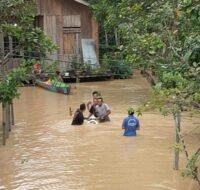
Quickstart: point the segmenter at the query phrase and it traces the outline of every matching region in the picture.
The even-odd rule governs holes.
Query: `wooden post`
[[[14,112],[13,101],[11,101],[11,106],[10,104],[11,108],[11,125],[14,125],[15,124],[14,119]]]
[[[175,155],[174,160],[174,169],[177,170],[179,169],[179,151],[180,151],[178,146],[180,145],[180,139],[179,135],[180,127],[180,113],[178,112],[179,113],[174,113],[175,127],[175,136],[176,146],[174,151]]]
[[[5,109],[6,111],[5,107],[5,103],[3,101],[2,106],[2,120],[3,134],[3,145],[6,145],[6,131],[5,118]]]
[[[70,106],[69,108],[69,114],[71,117],[73,112]]]
[[[5,107],[6,107],[5,116],[5,120],[6,124],[5,122],[6,130],[6,138],[10,137],[9,136],[9,127],[10,129],[9,122],[10,124],[9,119],[10,118],[9,111],[9,104],[10,103],[6,102]]]
[[[12,103],[8,102],[8,130],[10,133],[11,129],[11,104]]]

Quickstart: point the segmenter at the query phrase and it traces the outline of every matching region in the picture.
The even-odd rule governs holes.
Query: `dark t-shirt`
[[[82,112],[78,109],[75,113],[74,116],[73,120],[71,124],[72,125],[82,125],[84,121],[84,117]]]

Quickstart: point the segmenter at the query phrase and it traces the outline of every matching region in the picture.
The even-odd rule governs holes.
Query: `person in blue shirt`
[[[124,119],[122,125],[122,129],[124,129],[124,136],[135,136],[137,135],[136,130],[139,130],[140,129],[140,125],[139,121],[134,115],[134,110],[133,108],[129,108],[128,111],[128,116],[125,118]]]

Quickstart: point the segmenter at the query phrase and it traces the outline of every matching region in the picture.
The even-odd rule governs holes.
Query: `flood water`
[[[5,146],[0,145],[0,190],[113,190],[197,190],[197,184],[189,178],[184,178],[179,175],[186,164],[183,152],[180,155],[180,171],[173,171],[174,124],[171,116],[165,117],[155,112],[148,112],[139,117],[141,128],[137,137],[124,137],[121,127],[122,120],[127,114],[127,108],[130,106],[139,107],[147,97],[151,96],[149,83],[136,72],[133,79],[123,80],[113,80],[109,81],[72,84],[72,93],[68,96],[47,91],[38,87],[24,87],[20,89],[21,95],[20,99],[14,101],[15,111],[15,124]],[[109,105],[112,111],[111,118],[111,122],[103,123],[95,125],[86,123],[82,126],[70,126],[72,118],[69,113],[70,106],[74,112],[81,102],[87,102],[91,97],[91,92],[98,89],[102,94],[106,103]],[[184,119],[183,130],[189,150],[190,155],[200,146],[200,130],[198,118],[191,118],[185,115]],[[87,111],[83,114],[88,115]]]

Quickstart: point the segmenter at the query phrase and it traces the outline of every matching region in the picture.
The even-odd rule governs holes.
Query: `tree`
[[[172,114],[174,117],[175,123],[176,141],[178,145],[181,140],[188,163],[190,163],[190,159],[186,149],[183,137],[181,135],[181,124],[180,119],[182,110],[200,109],[200,83],[199,79],[200,65],[200,38],[199,34],[200,26],[200,16],[199,12],[200,8],[199,0],[159,0],[161,1],[151,0],[147,1],[143,0],[122,0],[115,4],[119,16],[113,16],[114,11],[108,12],[105,22],[111,26],[117,27],[121,37],[120,40],[120,47],[121,53],[125,59],[131,62],[142,71],[152,70],[158,78],[158,82],[154,89],[154,97],[151,101],[151,106],[158,109],[164,114]],[[179,149],[175,145],[175,169],[178,169],[178,157]],[[200,184],[199,178],[193,176],[198,182]]]
[[[29,57],[25,57],[25,60],[21,59],[21,63],[19,68],[14,69],[9,72],[3,69],[5,64],[15,55],[18,53],[25,55],[37,54],[38,59],[45,57],[46,53],[52,50],[56,47],[44,34],[39,28],[34,28],[33,24],[36,7],[34,0],[26,0],[28,1],[20,0],[3,0],[0,5],[0,61],[0,65],[2,69],[2,78],[0,82],[0,103],[2,103],[3,109],[3,129],[4,133],[3,144],[5,145],[6,142],[5,139],[8,138],[8,130],[11,130],[10,113],[10,105],[12,105],[12,100],[17,97],[19,97],[18,88],[23,85],[22,83],[26,78],[26,74],[29,67],[31,67],[30,63],[33,64],[32,62],[28,60]],[[10,40],[9,41],[9,52],[4,52],[4,42],[3,40],[4,36],[8,36]],[[13,50],[12,46],[12,38],[15,38],[18,42],[18,43]]]

